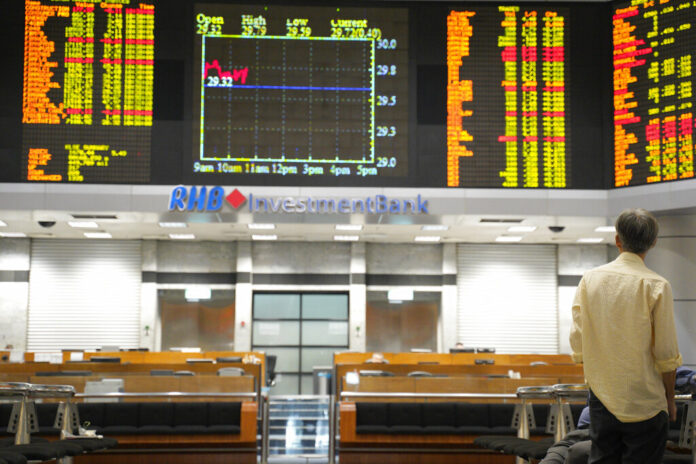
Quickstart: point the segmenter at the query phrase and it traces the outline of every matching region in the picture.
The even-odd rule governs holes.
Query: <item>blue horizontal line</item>
[[[206,85],[206,87],[216,88],[247,89],[270,89],[293,90],[314,90],[337,91],[371,91],[371,88],[347,87],[323,87],[301,86],[284,86],[262,85],[235,85],[227,87],[221,86]]]

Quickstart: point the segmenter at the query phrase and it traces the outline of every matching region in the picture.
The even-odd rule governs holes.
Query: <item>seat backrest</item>
[[[275,368],[277,359],[277,355],[267,354],[266,357],[266,385],[271,386],[275,379]]]
[[[240,357],[217,357],[215,362],[222,363],[238,363],[242,362],[242,358]]]
[[[244,369],[235,367],[228,367],[226,368],[222,368],[218,369],[217,374],[219,376],[243,376],[245,373]]]

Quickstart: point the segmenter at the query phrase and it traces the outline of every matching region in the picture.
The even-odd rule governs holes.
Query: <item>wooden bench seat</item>
[[[514,403],[504,404],[449,402],[393,402],[385,403],[344,401],[339,404],[340,424],[340,460],[342,464],[359,463],[368,464],[380,462],[403,462],[424,463],[433,462],[512,463],[511,456],[501,456],[498,452],[482,449],[473,442],[480,435],[504,435],[513,436],[518,432],[511,426],[514,407]],[[550,436],[544,433],[549,404],[534,404],[533,408],[537,427],[532,430],[532,438],[537,440]],[[578,416],[583,405],[572,405],[574,416]]]
[[[123,462],[125,454],[129,463],[225,462],[256,463],[257,402],[238,402],[148,402],[78,403],[78,409],[81,423],[99,434],[118,440],[118,446],[112,449],[75,457],[75,462],[107,464]],[[59,431],[53,427],[57,407],[56,403],[38,403],[36,409],[40,436],[55,440]],[[9,419],[11,405],[0,406],[0,421]]]

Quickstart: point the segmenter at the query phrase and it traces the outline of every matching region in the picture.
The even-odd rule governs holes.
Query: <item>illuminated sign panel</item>
[[[614,165],[614,186],[619,187],[693,178],[694,132],[695,114],[693,90],[692,54],[696,46],[696,31],[692,26],[696,16],[695,5],[689,1],[663,1],[657,2],[650,0],[618,3],[613,12],[613,51]]]
[[[568,123],[569,109],[569,59],[566,48],[569,41],[568,10],[514,5],[451,11],[447,20],[447,187],[470,186],[527,188],[564,188],[569,186],[569,147],[570,127]]]
[[[24,67],[23,74],[22,119],[23,157],[21,169],[24,180],[51,182],[107,182],[142,183],[150,180],[150,141],[153,116],[153,101],[155,9],[153,5],[127,0],[116,2],[93,2],[25,0]]]
[[[223,187],[217,186],[210,188],[203,186],[193,186],[189,188],[182,186],[176,186],[170,195],[168,211],[207,211],[211,212],[221,210],[225,201],[233,208],[239,210],[244,204],[246,210],[251,213],[262,212],[283,213],[318,214],[428,214],[428,201],[419,195],[414,198],[404,199],[394,199],[381,194],[359,198],[334,198],[303,196],[299,197],[272,197],[250,194],[246,196],[236,188],[226,196]]]
[[[408,10],[396,8],[306,7],[271,5],[203,5],[196,5],[195,24],[196,28],[194,69],[196,81],[193,173],[306,178],[405,176],[408,172]]]

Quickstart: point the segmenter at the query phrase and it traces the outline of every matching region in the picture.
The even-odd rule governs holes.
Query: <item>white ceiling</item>
[[[114,239],[145,239],[170,240],[169,233],[193,234],[196,240],[229,241],[252,240],[252,234],[266,235],[275,234],[279,241],[333,241],[335,235],[357,235],[363,242],[407,243],[414,242],[415,236],[440,236],[439,242],[461,242],[494,243],[500,235],[522,236],[520,243],[558,243],[571,244],[582,238],[601,238],[603,244],[613,244],[614,232],[595,232],[597,226],[607,226],[609,220],[603,217],[482,215],[450,215],[428,216],[428,224],[410,222],[415,218],[405,217],[397,218],[380,215],[351,216],[325,215],[312,219],[319,222],[306,223],[307,217],[282,217],[284,223],[274,223],[272,217],[238,213],[190,213],[104,212],[30,211],[0,210],[0,219],[7,225],[0,227],[0,234],[18,232],[34,238],[64,238],[74,239],[85,238],[84,232],[109,232]],[[94,221],[98,227],[93,229],[74,228],[69,225],[71,221]],[[351,224],[363,225],[360,231],[336,231],[336,224]],[[250,230],[248,223],[272,223],[276,226],[271,230]],[[185,228],[164,228],[159,225],[159,221],[180,221],[186,224]],[[535,226],[535,231],[520,233],[508,230],[514,225]],[[423,226],[446,225],[448,230],[423,230]],[[548,226],[561,226],[565,229],[560,232],[552,232]],[[97,217],[95,219],[75,219],[81,215]],[[403,223],[386,223],[395,219]]]

